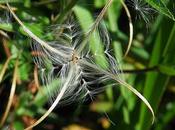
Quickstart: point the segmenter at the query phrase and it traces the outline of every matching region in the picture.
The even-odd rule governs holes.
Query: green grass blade
[[[147,3],[150,4],[150,5],[161,13],[167,16],[171,19],[175,21],[175,18],[173,14],[175,14],[166,6],[166,2],[163,0],[146,0]]]
[[[171,55],[167,55],[163,57],[162,54],[166,49],[168,53],[171,49],[175,49],[175,47],[171,46],[168,50],[166,48],[175,42],[173,42],[175,39],[175,33],[173,28],[171,32],[169,35],[169,30],[167,29],[166,28],[167,23],[162,24],[162,25],[157,37],[153,51],[150,63],[150,66],[165,64],[173,64],[174,62],[175,61],[171,58],[175,56],[174,52],[173,54],[172,52]],[[160,101],[162,96],[169,81],[170,77],[164,74],[160,74],[159,72],[151,72],[147,74],[144,90],[144,95],[150,102],[155,112],[156,112]],[[137,128],[137,130],[147,130],[150,128],[151,124],[151,117],[147,112],[146,108],[142,105],[141,108],[140,119]],[[170,59],[172,60],[167,60]],[[167,41],[169,42],[166,42]]]

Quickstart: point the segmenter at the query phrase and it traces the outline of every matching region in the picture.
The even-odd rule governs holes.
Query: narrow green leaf
[[[158,72],[149,72],[146,77],[146,80],[144,90],[144,95],[150,102],[155,112],[156,112],[160,101],[167,85],[169,81],[170,77],[164,74],[162,74]],[[163,57],[162,55],[166,47],[167,44],[168,46],[168,42],[174,43],[172,38],[174,38],[171,35],[175,33],[171,27],[172,31],[169,30],[167,26],[167,23],[169,23],[169,21],[164,21],[161,25],[161,27],[157,36],[156,35],[156,39],[152,54],[151,60],[149,65],[152,66],[162,64],[171,64],[175,61],[173,60],[168,60],[175,56],[174,52],[173,54],[172,52],[171,55],[167,55]],[[145,106],[141,105],[141,110],[139,122],[137,126],[137,130],[148,130],[151,126],[151,115],[147,113]],[[161,67],[162,72],[164,72],[168,73],[166,68],[162,66]],[[168,53],[171,50],[167,50]],[[172,23],[168,25],[171,26]],[[168,71],[170,71],[169,69]]]
[[[13,25],[11,24],[0,23],[0,29],[6,31],[11,32],[15,31],[13,29]]]
[[[105,5],[105,1],[107,0],[95,0],[94,3],[95,7],[100,8]]]
[[[93,54],[98,53],[99,56],[95,57],[96,63],[102,67],[106,68],[107,64],[107,62],[105,58],[104,53],[103,45],[101,44],[101,40],[99,36],[98,37],[98,33],[96,30],[92,32],[94,34],[91,34],[90,39],[90,45],[89,45],[92,52]],[[75,6],[74,11],[76,15],[76,17],[77,17],[82,29],[83,29],[84,32],[90,31],[89,30],[94,23],[94,19],[90,12],[90,11],[87,10],[87,9],[80,6]]]
[[[174,118],[175,114],[175,102],[170,102],[172,103],[168,103],[166,106],[166,110],[164,112],[163,116],[161,116],[161,120],[160,118],[158,124],[156,124],[156,126],[155,130],[165,130],[168,123]]]
[[[20,121],[15,121],[13,124],[14,129],[17,130],[23,130],[24,128],[24,126],[22,122]]]
[[[175,21],[175,18],[173,14],[174,14],[171,10],[170,12],[170,8],[169,10],[167,6],[166,7],[166,2],[163,0],[146,0],[147,3],[150,4],[150,5],[161,13],[167,16],[171,19]]]
[[[6,2],[11,3],[15,3],[24,2],[21,0],[0,0],[0,4],[5,4]]]
[[[159,65],[159,69],[161,73],[171,76],[175,76],[175,66],[165,65]]]

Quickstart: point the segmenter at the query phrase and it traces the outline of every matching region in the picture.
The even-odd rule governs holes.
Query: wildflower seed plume
[[[57,35],[57,41],[52,42],[48,44],[56,49],[58,45],[58,49],[62,54],[66,56],[64,59],[60,58],[55,54],[51,51],[49,52],[44,49],[35,49],[35,51],[42,52],[43,57],[36,57],[35,62],[41,69],[42,78],[44,83],[48,86],[49,94],[51,88],[50,84],[52,84],[57,78],[57,91],[54,92],[55,97],[52,92],[51,96],[53,101],[57,100],[57,95],[64,90],[64,93],[60,99],[59,104],[65,104],[84,99],[87,97],[93,99],[93,95],[103,91],[105,87],[100,83],[106,84],[106,83],[110,84],[114,86],[121,84],[131,91],[144,101],[144,103],[148,106],[154,116],[154,113],[151,107],[147,101],[139,92],[123,81],[117,60],[112,55],[111,44],[109,35],[107,29],[101,21],[94,31],[91,31],[91,27],[87,32],[83,33],[78,32],[74,33],[75,28],[79,30],[77,25],[73,24],[70,27],[70,23],[60,27],[58,25],[57,30],[53,31],[54,35],[61,27],[62,31],[63,29],[62,34]],[[101,47],[92,49],[93,42],[100,42]],[[41,45],[34,42],[32,46],[39,46]],[[103,64],[98,63],[98,59],[103,60]],[[94,85],[99,85],[98,87],[94,87]],[[91,40],[95,38],[95,41]],[[42,48],[41,46],[36,48]],[[81,44],[83,46],[83,50],[82,48]],[[81,48],[81,51],[78,49]]]
[[[43,85],[47,87],[48,91],[48,94],[52,101],[52,105],[42,117],[37,120],[34,124],[24,130],[28,130],[39,124],[41,122],[50,114],[57,105],[67,104],[75,101],[85,99],[87,96],[93,99],[93,95],[98,93],[104,90],[105,86],[101,86],[107,83],[115,86],[121,84],[135,94],[145,103],[152,113],[154,119],[154,113],[150,105],[146,99],[135,89],[122,80],[121,76],[121,72],[118,68],[119,66],[117,60],[113,56],[110,41],[109,35],[107,29],[103,23],[102,24],[102,19],[107,9],[113,1],[109,0],[106,5],[97,18],[88,30],[84,32],[78,31],[81,30],[79,26],[73,22],[68,22],[64,24],[58,25],[52,25],[55,29],[51,32],[53,37],[53,41],[45,41],[41,39],[31,32],[16,15],[11,9],[7,3],[7,5],[11,13],[16,20],[22,27],[25,32],[32,38],[31,48],[39,54],[34,56],[34,61],[40,71],[40,74]]]
[[[52,103],[63,88],[62,88],[66,83],[66,90],[64,94],[59,103],[60,104],[65,104],[82,99],[84,99],[88,96],[92,99],[94,95],[105,88],[102,86],[93,88],[94,85],[97,85],[103,82],[107,82],[110,78],[110,77],[104,74],[102,70],[104,69],[110,73],[112,73],[120,78],[119,74],[118,64],[115,58],[110,54],[113,50],[110,50],[110,39],[106,28],[104,24],[100,23],[98,27],[97,26],[93,33],[89,33],[92,28],[89,29],[88,32],[79,32],[80,28],[75,23],[71,22],[63,25],[54,25],[55,28],[52,33],[56,39],[53,41],[47,44],[62,54],[57,56],[57,53],[43,46],[35,41],[31,42],[31,46],[33,50],[40,53],[40,55],[34,56],[34,61],[40,70],[41,78],[44,85],[47,86],[49,95],[51,100],[52,98]],[[92,48],[92,42],[98,42],[100,41],[101,47],[97,48],[94,51]],[[77,52],[83,43],[85,46],[81,52]],[[97,59],[100,59],[104,61],[103,65],[97,63]],[[55,87],[53,92],[51,87]],[[93,41],[94,37],[97,41]]]

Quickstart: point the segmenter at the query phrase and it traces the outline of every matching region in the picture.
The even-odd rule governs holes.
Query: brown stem
[[[34,71],[34,78],[35,84],[38,90],[41,89],[39,87],[40,85],[39,84],[38,73],[37,66],[35,64]]]
[[[14,96],[16,88],[17,77],[18,73],[17,75],[18,67],[18,57],[16,60],[15,67],[13,75],[13,77],[11,89],[8,101],[5,111],[5,113],[4,113],[0,122],[0,127],[2,127],[5,122],[10,111],[10,110]]]
[[[128,18],[129,24],[129,40],[126,52],[125,51],[124,58],[125,58],[129,52],[133,41],[133,25],[131,15],[129,10],[125,3],[124,4],[123,0],[121,0],[121,2],[123,6],[125,11]]]
[[[8,10],[8,8],[4,5],[0,4],[0,8],[3,9]],[[12,10],[15,11],[18,9],[13,7],[12,6]]]
[[[4,37],[2,37],[3,46],[5,53],[8,59],[9,58],[11,57],[11,53],[9,48],[8,45],[8,39]],[[21,81],[19,77],[17,77],[17,84],[21,84]]]
[[[11,54],[10,49],[9,50],[7,43],[8,45],[7,40],[4,36],[2,39],[2,40],[5,53],[8,58],[12,55]]]
[[[0,35],[1,35],[6,38],[9,39],[9,37],[7,33],[2,30],[0,30]]]
[[[119,71],[125,74],[129,73],[134,74],[140,74],[154,71],[159,71],[158,66],[153,66],[153,67],[141,69],[135,70],[127,70]]]

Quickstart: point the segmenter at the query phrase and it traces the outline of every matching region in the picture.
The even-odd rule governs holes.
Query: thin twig
[[[26,33],[33,39],[36,41],[42,46],[47,48],[53,52],[54,52],[59,55],[65,57],[66,57],[68,56],[61,53],[62,52],[56,51],[58,50],[53,47],[49,45],[48,44],[47,42],[43,40],[38,37],[24,25],[22,21],[19,19],[11,8],[9,4],[7,3],[6,3],[9,10],[15,19],[21,26]]]
[[[35,64],[34,71],[34,81],[37,88],[39,90],[40,89],[39,85],[40,87],[39,83],[38,74],[37,66]]]
[[[7,43],[7,39],[3,37],[2,40],[5,53],[8,58],[11,57],[11,53],[9,48],[8,47]]]
[[[8,40],[9,38],[9,37],[7,33],[2,30],[0,30],[0,35],[1,35],[7,38]]]
[[[7,69],[8,65],[9,62],[11,58],[9,57],[6,61],[2,68],[2,69],[0,73],[0,84],[2,80]]]
[[[5,53],[8,59],[9,58],[11,57],[11,53],[9,48],[7,44],[8,44],[8,39],[4,37],[3,36],[2,40]],[[21,81],[19,77],[17,77],[17,84],[21,84]]]
[[[4,113],[0,122],[0,127],[2,127],[5,122],[6,119],[10,110],[12,103],[16,88],[17,75],[18,67],[18,57],[16,60],[15,67],[14,71],[12,84],[9,98],[6,109],[5,108],[5,113]]]
[[[67,86],[70,81],[70,80],[74,73],[73,72],[73,68],[74,70],[73,66],[70,70],[69,75],[68,73],[69,77],[66,79],[68,80],[64,82],[66,82],[63,86],[63,87],[60,91],[60,92],[51,106],[42,116],[42,117],[39,118],[35,123],[24,129],[25,130],[30,130],[34,127],[41,123],[46,117],[48,117],[49,114],[53,111],[56,106],[60,101],[67,89]]]
[[[92,26],[92,27],[88,33],[87,33],[85,37],[87,38],[82,42],[82,45],[78,48],[77,53],[80,54],[85,47],[87,43],[88,37],[90,37],[93,31],[96,30],[99,24],[103,18],[105,14],[110,6],[112,4],[113,0],[108,0],[106,4],[96,19],[93,25]]]
[[[136,74],[140,74],[154,71],[159,71],[158,66],[154,66],[152,67],[143,69],[131,70],[122,70],[121,72],[125,74],[127,73]]]
[[[94,69],[98,70],[107,75],[117,82],[124,87],[134,93],[137,97],[141,99],[148,108],[152,114],[152,123],[154,123],[155,117],[154,111],[153,110],[151,106],[147,100],[143,95],[140,95],[142,94],[133,87],[124,81],[119,78],[116,78],[116,75],[104,70],[101,70],[99,67],[95,66],[92,64],[86,61],[83,61],[84,65],[85,63],[86,65],[91,67],[92,68],[96,68]]]
[[[3,9],[8,10],[8,7],[4,6],[5,5],[0,4],[0,8]],[[13,7],[12,6],[12,10],[15,11],[18,9]]]
[[[130,31],[129,36],[129,40],[126,52],[125,51],[124,58],[125,58],[129,52],[130,49],[132,44],[133,38],[133,27],[131,15],[129,10],[125,3],[124,4],[123,0],[121,0],[121,2],[124,8],[129,21],[129,33]]]

